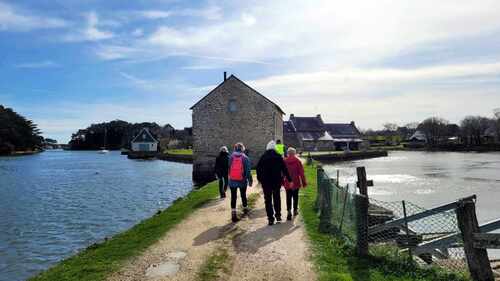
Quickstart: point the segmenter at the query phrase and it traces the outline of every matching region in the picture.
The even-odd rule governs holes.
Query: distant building
[[[291,113],[289,120],[283,123],[284,131],[284,141],[286,145],[295,147],[304,151],[316,151],[347,150],[355,150],[359,149],[359,144],[363,142],[359,131],[356,127],[354,122],[346,123],[324,123],[321,116],[319,114],[314,117],[298,117]]]
[[[139,133],[131,142],[131,145],[132,151],[139,152],[156,152],[158,149],[158,142],[153,136],[150,132],[148,128],[143,128]]]
[[[194,158],[193,169],[193,178],[195,182],[203,182],[214,178],[214,162],[221,146],[227,146],[231,149],[236,142],[243,142],[247,149],[254,165],[264,152],[266,145],[270,140],[283,139],[283,110],[273,102],[233,75],[227,78],[224,72],[224,81],[191,107],[192,113],[192,120],[193,154]]]
[[[425,135],[422,131],[417,130],[409,139],[410,142],[417,143],[427,143],[427,139]]]

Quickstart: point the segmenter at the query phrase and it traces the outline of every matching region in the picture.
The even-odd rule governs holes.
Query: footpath
[[[309,247],[302,221],[300,216],[291,221],[285,221],[268,227],[261,186],[255,184],[248,192],[249,200],[253,206],[249,215],[244,217],[237,223],[230,222],[230,213],[229,198],[215,200],[200,208],[170,231],[166,233],[164,237],[150,247],[141,255],[126,262],[122,268],[110,276],[107,280],[112,281],[155,280],[284,280],[317,280],[310,257]],[[282,189],[282,217],[286,219],[285,193]],[[240,197],[237,205],[241,204]]]

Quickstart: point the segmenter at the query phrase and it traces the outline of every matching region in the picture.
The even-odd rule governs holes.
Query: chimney
[[[289,119],[290,119],[294,118],[294,114],[292,114],[294,113],[290,114]]]
[[[317,118],[321,118],[321,114],[317,114],[316,116]]]
[[[224,81],[228,80],[227,79],[227,73],[228,72],[224,71]]]
[[[356,122],[352,121],[350,122],[351,126],[354,126],[355,128],[355,123]]]

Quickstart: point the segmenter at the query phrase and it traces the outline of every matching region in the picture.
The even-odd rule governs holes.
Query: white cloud
[[[149,19],[155,20],[156,19],[162,19],[170,17],[172,14],[173,13],[169,11],[155,10],[144,10],[146,11],[142,11],[138,12],[139,16]]]
[[[14,65],[15,67],[20,68],[49,68],[60,67],[61,65],[55,62],[48,60],[44,60],[46,61],[33,62],[29,62],[21,63]]]
[[[109,39],[114,37],[115,35],[110,31],[103,30],[99,29],[100,22],[97,13],[93,12],[90,12],[85,15],[86,22],[83,28],[79,29],[74,32],[67,35],[63,37],[63,40],[69,42],[97,41]],[[108,23],[104,25],[109,25]]]
[[[374,2],[358,1],[273,1],[256,4],[252,3],[238,7],[224,20],[211,23],[189,23],[178,27],[170,26],[159,27],[149,38],[149,44],[167,53],[188,53],[203,56],[229,57],[262,60],[301,58],[298,64],[315,65],[343,65],[367,63],[379,61],[384,58],[407,52],[445,40],[483,34],[500,30],[500,18],[496,15],[500,7],[500,2],[493,0],[487,0],[480,2],[457,2],[449,0],[438,1],[391,1],[387,0]]]
[[[0,31],[28,31],[36,29],[43,29],[60,28],[68,26],[68,24],[65,20],[57,18],[50,17],[38,16],[28,12],[20,10],[6,3],[0,2]]]

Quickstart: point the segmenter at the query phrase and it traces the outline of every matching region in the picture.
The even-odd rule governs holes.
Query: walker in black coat
[[[288,181],[292,181],[283,158],[273,149],[268,149],[261,157],[257,165],[257,178],[263,187],[266,209],[269,225],[275,224],[274,223],[275,218],[279,223],[281,220],[281,204],[280,189],[283,181],[283,177],[286,177]]]

